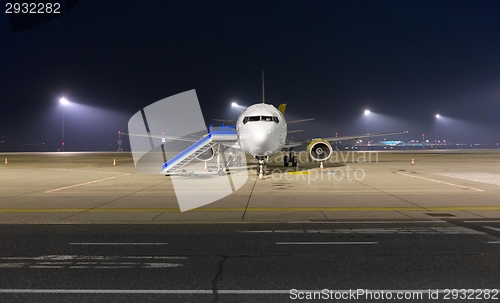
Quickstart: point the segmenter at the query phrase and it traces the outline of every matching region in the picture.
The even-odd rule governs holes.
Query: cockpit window
[[[279,119],[277,117],[271,116],[247,116],[242,120],[243,124],[245,124],[248,122],[262,121],[279,123]]]

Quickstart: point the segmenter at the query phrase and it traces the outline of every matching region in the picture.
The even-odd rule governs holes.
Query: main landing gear
[[[288,167],[291,163],[292,168],[293,167],[297,166],[297,157],[293,151],[289,151],[289,155],[286,155],[283,157],[284,167]]]

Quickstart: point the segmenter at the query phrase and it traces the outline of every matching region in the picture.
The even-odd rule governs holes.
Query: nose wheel
[[[263,180],[265,179],[267,167],[267,161],[266,157],[261,157],[263,158],[258,158],[258,164],[256,170],[256,174],[258,178],[258,179]]]

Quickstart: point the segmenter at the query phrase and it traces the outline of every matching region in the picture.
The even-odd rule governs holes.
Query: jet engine
[[[208,161],[212,159],[214,157],[215,153],[214,147],[211,147],[211,148],[207,150],[201,154],[196,157],[199,160],[204,161]]]
[[[307,150],[309,158],[314,161],[325,161],[329,159],[332,155],[333,154],[333,150],[330,143],[327,141],[320,139],[315,139],[317,140],[314,140],[307,146]]]

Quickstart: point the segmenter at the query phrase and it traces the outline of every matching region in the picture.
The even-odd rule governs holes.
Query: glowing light
[[[367,110],[364,111],[365,116],[366,115],[368,115],[372,112],[371,111],[367,109]]]
[[[64,98],[60,98],[59,100],[62,105],[68,105],[69,103],[69,101],[63,97]]]
[[[235,107],[239,105],[235,102],[232,102],[231,105],[233,107]]]
[[[440,118],[440,115],[438,114],[435,115],[436,118]]]

